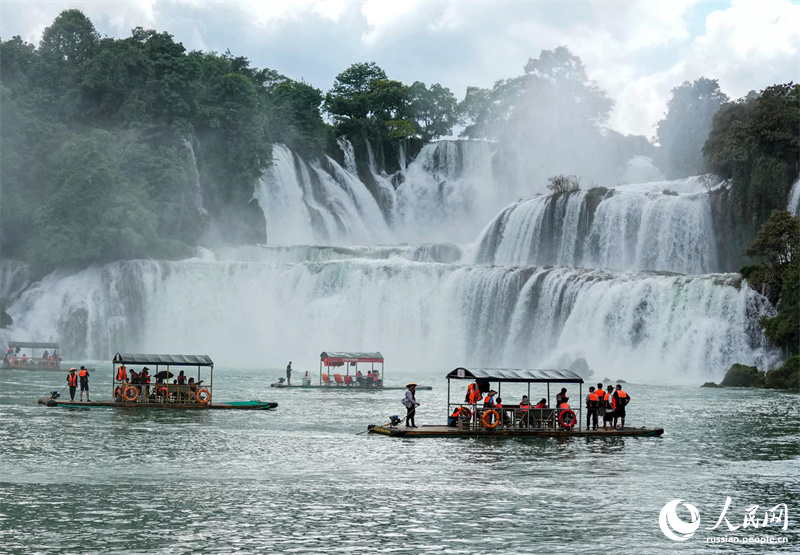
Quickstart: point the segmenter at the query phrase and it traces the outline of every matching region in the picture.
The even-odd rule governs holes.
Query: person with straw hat
[[[407,387],[406,394],[401,403],[406,407],[407,412],[405,426],[411,428],[416,428],[414,417],[416,408],[421,404],[415,400],[415,389],[417,384],[413,382],[409,382],[406,387]]]

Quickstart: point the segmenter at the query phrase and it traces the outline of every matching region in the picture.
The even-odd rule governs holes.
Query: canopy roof
[[[117,353],[113,359],[114,363],[128,364],[180,366],[204,366],[213,367],[214,364],[208,355],[168,355]]]
[[[383,355],[379,352],[337,352],[330,351],[326,352],[322,352],[320,356],[321,360],[330,363],[355,362],[376,362],[383,363],[384,361]]]
[[[17,347],[22,348],[49,349],[51,348],[56,349],[60,348],[58,343],[40,342],[25,342],[9,341],[8,347],[15,348]]]
[[[540,382],[563,383],[583,383],[584,380],[577,374],[569,370],[529,370],[494,368],[483,368],[473,369],[457,368],[446,375],[447,379],[469,379],[473,380],[478,379],[489,381],[506,382]]]

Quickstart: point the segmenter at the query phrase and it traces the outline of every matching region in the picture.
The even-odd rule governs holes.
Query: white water
[[[536,196],[497,211],[524,193],[495,178],[493,144],[445,141],[425,147],[399,174],[389,176],[377,169],[370,150],[365,168],[370,186],[360,180],[353,145],[341,138],[344,166],[330,158],[306,162],[281,145],[274,146],[274,162],[253,193],[264,211],[269,245],[197,250],[197,258],[178,262],[130,261],[92,267],[76,273],[57,271],[20,293],[8,311],[16,325],[0,337],[59,341],[68,357],[104,359],[119,351],[208,353],[221,363],[278,367],[293,359],[298,369],[315,367],[321,350],[382,350],[395,371],[414,366],[442,372],[459,365],[524,367],[555,366],[565,359],[585,358],[596,374],[646,381],[702,381],[718,378],[734,361],[769,369],[780,362],[780,354],[769,347],[756,322],[773,310],[762,296],[739,284],[737,274],[708,274],[718,268],[706,178],[621,186],[603,198],[586,191],[555,197]],[[686,276],[625,273],[643,270],[691,274]],[[485,229],[478,244],[462,244],[475,239]]]
[[[326,349],[381,350],[394,369],[421,367],[443,372],[460,364],[530,367],[552,363],[563,355],[584,356],[596,373],[653,381],[718,377],[735,361],[769,368],[780,356],[767,347],[752,318],[769,310],[763,298],[747,288],[739,288],[735,274],[688,277],[618,275],[571,269],[510,269],[390,260],[357,259],[318,263],[275,264],[271,263],[211,262],[196,259],[182,262],[131,261],[90,268],[74,275],[54,274],[26,293],[10,312],[21,335],[60,337],[63,350],[76,357],[107,358],[116,351],[186,352],[209,353],[224,361],[278,367],[286,360],[299,361],[298,368],[314,368],[316,354]],[[60,317],[53,318],[52,306],[60,306]]]
[[[651,270],[690,274],[703,274],[719,270],[709,194],[698,183],[698,177],[683,180],[616,187],[600,201],[592,214],[587,206],[588,193],[584,191],[555,197],[542,195],[518,202],[505,210],[486,228],[481,239],[480,262],[507,265],[541,265],[554,264],[578,267],[631,271]]]
[[[795,216],[800,216],[800,178],[794,182],[794,183],[791,189],[788,202],[787,209],[790,212]]]

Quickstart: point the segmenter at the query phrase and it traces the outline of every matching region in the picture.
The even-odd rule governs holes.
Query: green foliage
[[[741,273],[751,287],[765,295],[779,309],[775,317],[762,317],[759,322],[768,338],[790,355],[797,354],[800,347],[800,220],[784,210],[774,210],[746,251],[747,255],[759,260],[760,264],[743,267]]]
[[[686,82],[672,90],[672,97],[668,102],[665,117],[657,123],[657,137],[661,147],[661,169],[671,179],[695,175],[704,172],[704,162],[702,154],[702,148],[708,136],[714,114],[730,99],[720,89],[717,81],[701,77],[692,83]]]
[[[746,98],[725,104],[714,117],[708,139],[703,148],[703,154],[714,172],[726,178],[732,178],[734,195],[742,218],[756,229],[767,219],[771,211],[784,205],[792,182],[797,176],[797,168],[800,163],[800,88],[792,83],[770,86],[758,94],[750,94]]]
[[[736,363],[732,365],[726,373],[724,378],[720,384],[723,387],[763,387],[765,378],[764,372],[759,371],[756,367]]]
[[[766,378],[764,387],[768,388],[792,390],[796,391],[800,390],[800,356],[795,355],[787,359],[783,365],[779,368],[771,370],[766,373]]]
[[[460,119],[459,105],[455,97],[450,90],[436,83],[427,88],[424,83],[416,81],[408,89],[409,112],[415,121],[416,131],[424,141],[434,140],[452,134],[453,127],[459,123]]]

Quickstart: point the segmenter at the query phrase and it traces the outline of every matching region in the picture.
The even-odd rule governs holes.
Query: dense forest
[[[355,147],[360,179],[370,186],[367,144],[379,169],[390,174],[399,170],[398,150],[411,158],[426,143],[459,133],[466,139],[490,140],[498,144],[497,166],[514,169],[507,177],[541,183],[556,173],[605,176],[607,186],[632,156],[652,157],[664,174],[672,178],[713,171],[732,180],[738,211],[735,219],[753,229],[745,235],[749,242],[774,208],[783,208],[788,190],[798,171],[798,89],[794,84],[777,85],[732,103],[714,80],[703,78],[676,87],[653,142],[642,136],[624,136],[606,128],[613,101],[587,77],[582,61],[563,46],[528,60],[521,75],[499,81],[490,89],[469,87],[462,101],[442,85],[393,81],[375,62],[355,63],[340,73],[327,93],[269,69],[254,68],[245,57],[187,50],[168,33],[137,28],[125,39],[102,38],[82,11],[66,10],[44,31],[38,48],[16,37],[0,42],[0,142],[1,154],[0,255],[27,261],[37,276],[56,268],[137,257],[174,258],[187,255],[193,245],[266,242],[263,212],[253,199],[254,184],[271,163],[272,143],[281,142],[308,160],[325,155],[342,160],[336,138],[346,136]]]

